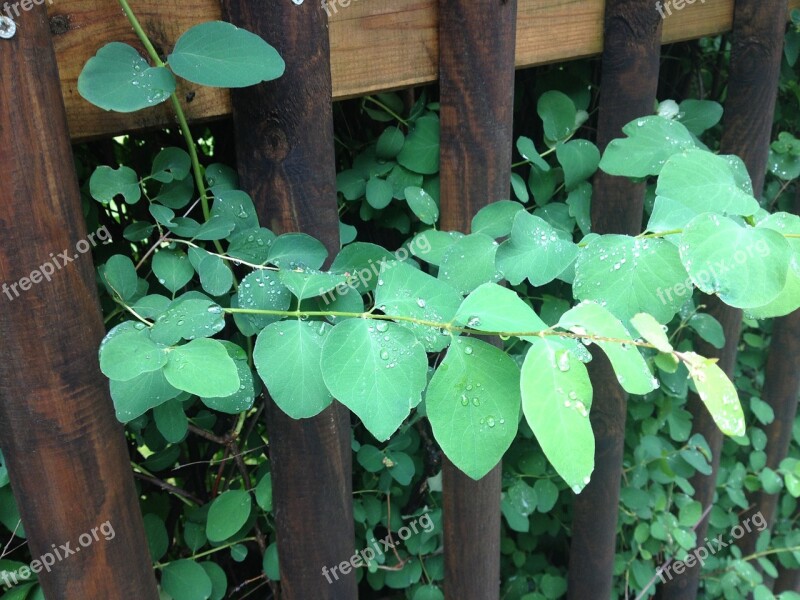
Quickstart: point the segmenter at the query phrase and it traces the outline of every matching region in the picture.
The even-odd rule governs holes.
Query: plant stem
[[[455,325],[451,322],[436,322],[403,315],[386,315],[367,312],[323,311],[289,311],[262,309],[223,308],[223,312],[230,314],[251,314],[277,316],[302,319],[312,317],[333,317],[356,318],[385,321],[401,321],[448,331],[457,334],[467,334],[485,336],[498,336],[502,338],[519,337],[517,338],[554,336],[579,340],[590,340],[594,342],[603,342],[616,343],[654,349],[658,349],[651,344],[634,340],[614,338],[584,334],[579,334],[551,329],[524,332],[486,331]]]

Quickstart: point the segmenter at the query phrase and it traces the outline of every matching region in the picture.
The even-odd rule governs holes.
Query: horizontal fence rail
[[[438,78],[438,19],[437,0],[304,0],[315,4],[330,17],[331,70],[334,100],[432,82]],[[115,0],[52,0],[48,7],[72,140],[76,141],[106,136],[168,124],[173,120],[169,103],[130,115],[101,111],[82,99],[77,91],[77,78],[84,64],[104,44],[111,41],[125,41],[138,48],[139,44]],[[516,64],[519,68],[596,55],[602,51],[603,0],[519,0],[517,19]],[[161,54],[168,54],[180,34],[194,24],[220,18],[219,0],[185,0],[179,3],[161,0],[136,0],[135,8],[145,29]],[[674,8],[675,0],[662,2],[664,18],[662,42],[667,43],[718,34],[732,29],[733,0],[704,0],[689,4],[678,0],[681,10]],[[193,99],[188,105],[188,117],[195,122],[231,114],[229,92],[183,83],[178,92]],[[800,8],[800,0],[790,0],[790,8]]]

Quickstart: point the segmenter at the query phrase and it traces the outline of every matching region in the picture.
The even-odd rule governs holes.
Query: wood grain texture
[[[594,390],[594,398],[590,417],[596,441],[595,468],[589,484],[575,499],[568,577],[568,599],[611,598],[616,547],[616,532],[625,431],[627,395],[621,387],[609,362],[600,352],[593,351],[594,358],[588,366]],[[608,0],[604,20],[606,45],[603,51],[597,141],[601,152],[611,140],[621,136],[622,126],[639,117],[652,113],[658,82],[662,20],[650,0]],[[641,232],[645,187],[625,178],[608,176],[600,171],[595,177],[591,211],[592,231],[598,233],[636,235]]]
[[[339,250],[339,231],[335,182],[334,149],[327,23],[324,12],[310,2],[299,7],[287,0],[271,0],[255,3],[250,0],[223,0],[223,10],[231,22],[256,32],[273,42],[286,63],[286,73],[278,81],[236,91],[232,95],[238,169],[242,188],[252,195],[262,223],[279,233],[300,230],[324,242],[331,259]],[[323,567],[332,568],[350,559],[355,549],[352,495],[351,433],[349,412],[337,402],[314,418],[294,421],[268,400],[267,422],[283,600],[353,600],[358,596],[354,570],[328,582],[322,573]]]
[[[432,82],[438,78],[438,9],[436,0],[352,0],[346,7],[329,0],[327,12],[320,4],[320,0],[305,0],[304,10],[311,6],[323,16],[330,12],[332,97],[339,99]],[[90,105],[77,94],[77,78],[84,64],[102,45],[111,41],[124,41],[142,49],[114,0],[54,0],[49,10],[71,134],[75,140],[99,137],[168,124],[174,121],[168,104],[127,115],[105,112]],[[602,50],[604,0],[520,0],[517,17],[516,67],[525,67],[599,54]],[[161,53],[168,54],[180,34],[195,23],[221,18],[220,7],[216,0],[184,0],[178,4],[159,0],[135,0],[132,6]],[[665,43],[720,33],[731,29],[734,0],[709,0],[703,4],[688,5],[665,19],[663,38]],[[178,87],[182,98],[189,90],[197,93],[188,107],[188,116],[194,122],[230,114],[230,99],[226,91],[185,84]],[[800,7],[800,0],[790,0],[791,7]]]
[[[760,196],[763,188],[777,92],[787,5],[787,0],[736,0],[727,99],[724,106],[723,135],[721,142],[721,154],[738,154],[744,161],[750,174],[756,194]],[[690,481],[695,490],[695,499],[705,507],[713,503],[716,490],[716,479],[723,436],[697,395],[690,394],[689,409],[693,416],[693,431],[704,435],[713,453],[713,472],[710,477],[697,473]],[[719,358],[719,366],[732,378],[734,370],[741,327],[742,311],[725,306],[715,297],[706,298],[708,312],[717,318],[723,326],[727,343],[721,351],[704,343],[698,345],[698,354]],[[671,600],[693,600],[697,597],[700,571],[698,564],[670,581],[658,592],[661,598]],[[708,516],[696,529],[697,539],[704,539],[708,528]]]
[[[441,139],[440,149],[441,229],[469,232],[472,216],[488,203],[509,197],[512,139],[516,0],[477,2],[466,0],[440,0],[439,49]],[[445,595],[450,600],[497,600],[500,592],[500,508],[502,469],[500,464],[478,482],[463,474],[447,460],[443,460],[445,575]]]
[[[41,280],[27,290],[18,287],[0,295],[0,441],[34,559],[59,547],[64,558],[49,571],[39,572],[39,580],[48,599],[100,598],[114,600],[158,600],[157,591],[122,426],[115,418],[106,380],[99,370],[97,350],[104,333],[91,255],[77,253],[76,243],[87,238],[52,44],[44,7],[36,7],[19,18],[16,37],[0,41],[0,223],[0,283],[12,287],[64,250],[73,261],[54,272],[50,281]],[[99,534],[96,542],[90,532],[107,521],[114,534],[111,541]],[[81,548],[81,535],[88,533],[92,543]],[[78,552],[67,556],[63,544]]]

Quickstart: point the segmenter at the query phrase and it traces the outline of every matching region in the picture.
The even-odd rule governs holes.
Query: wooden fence
[[[269,215],[280,231],[301,230],[319,237],[333,252],[338,246],[331,100],[441,80],[442,221],[445,228],[465,228],[480,204],[508,195],[512,140],[513,68],[603,53],[598,145],[602,148],[628,121],[650,112],[655,98],[661,43],[734,30],[723,150],[743,155],[757,190],[763,182],[786,14],[799,0],[710,0],[690,4],[662,21],[651,0],[355,0],[348,6],[274,0],[183,1],[139,0],[134,7],[159,50],[167,51],[181,32],[194,23],[222,17],[263,35],[287,61],[286,75],[278,81],[232,94],[200,87],[188,107],[194,122],[233,114],[242,187],[252,195],[262,219]],[[102,329],[90,257],[77,258],[77,270],[0,311],[0,439],[34,555],[113,516],[117,540],[39,576],[48,599],[157,599],[121,429],[117,424],[95,358]],[[0,280],[16,280],[34,270],[46,253],[85,236],[69,143],[167,124],[173,120],[166,107],[129,115],[99,112],[78,96],[75,82],[84,62],[104,43],[118,39],[139,46],[114,0],[55,0],[53,4],[21,13],[15,38],[0,41]],[[347,412],[337,403],[314,419],[293,422],[273,407],[268,409],[282,593],[285,600],[352,599],[358,595],[353,575],[323,588],[318,567],[343,561],[353,552],[350,431]],[[575,505],[568,594],[571,599],[611,597],[626,397],[600,357],[592,365],[596,397],[591,416],[597,435],[597,471]],[[446,594],[452,600],[495,600],[499,597],[500,467],[475,483],[446,463],[444,475]],[[770,432],[771,467],[783,457],[796,410],[797,366],[780,349],[797,347],[799,320],[794,314],[781,323],[794,333],[780,338],[767,371],[767,399],[782,418]],[[596,177],[592,217],[593,231],[637,233],[641,224],[644,187],[603,175]],[[726,328],[728,344],[722,351],[703,347],[730,372],[735,361],[740,314],[721,307],[716,314]],[[697,572],[659,590],[661,598],[695,598],[697,593]],[[704,434],[719,454],[719,433],[695,398],[695,430]],[[697,477],[693,483],[706,504],[714,497],[714,477]],[[284,147],[275,152],[265,143],[267,128],[280,134]],[[798,573],[783,571],[777,588],[797,587]],[[774,497],[756,499],[767,515]],[[313,166],[293,163],[297,156],[314,157]],[[279,115],[267,124],[264,115]]]

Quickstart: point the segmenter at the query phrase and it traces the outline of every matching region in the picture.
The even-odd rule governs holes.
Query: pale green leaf
[[[228,23],[220,21],[210,21],[195,26],[183,33],[176,43],[172,52],[167,59],[170,67],[176,74],[194,83],[202,85],[228,88],[247,87],[265,81],[273,80],[281,76],[285,69],[285,63],[274,48],[257,35]]]
[[[281,410],[294,419],[305,418],[315,416],[331,404],[332,398],[322,377],[321,359],[323,343],[331,328],[327,323],[320,321],[303,321],[296,319],[290,319],[269,325],[261,331],[256,342],[253,357],[253,361],[271,396]]]
[[[521,393],[523,413],[545,455],[556,471],[575,493],[580,493],[589,482],[594,466],[595,442],[589,418],[593,391],[586,367],[558,343],[544,338],[533,339],[523,364],[521,374]]]
[[[500,460],[511,444],[517,431],[520,409],[519,366],[501,350],[483,341],[459,337],[449,350],[431,380],[426,393],[426,411],[435,438],[452,463],[470,477],[477,480],[487,474]]]
[[[593,339],[608,357],[613,367],[620,385],[629,393],[643,395],[659,387],[659,382],[653,375],[638,348],[632,345],[633,338],[623,324],[607,310],[600,305],[590,302],[582,302],[565,313],[559,321],[558,326],[582,336],[593,336],[606,339]]]
[[[217,340],[202,338],[193,340],[170,351],[167,364],[164,368],[165,377],[170,384],[177,388],[199,396],[214,396],[225,397],[233,394],[239,389],[240,381],[235,363],[230,357],[224,345]]]
[[[375,323],[365,319],[349,319],[336,325],[324,341],[321,361],[325,384],[334,397],[360,417],[366,428],[380,441],[388,439],[408,416],[411,408],[417,405],[421,399],[421,393],[427,382],[427,358],[424,348],[408,330],[394,323]]]

